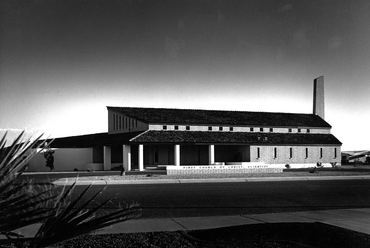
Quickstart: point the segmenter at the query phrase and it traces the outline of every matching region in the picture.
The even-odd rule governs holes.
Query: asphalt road
[[[236,215],[243,214],[282,212],[325,209],[370,207],[370,180],[321,180],[315,181],[256,182],[236,183],[170,184],[115,185],[111,185],[98,197],[99,202],[118,193],[120,193],[114,202],[106,207],[112,208],[121,201],[130,202],[139,202],[142,209],[142,218],[164,218],[198,216]],[[77,186],[74,192],[74,196],[78,195],[86,186]],[[93,186],[89,192],[90,196],[103,186]]]

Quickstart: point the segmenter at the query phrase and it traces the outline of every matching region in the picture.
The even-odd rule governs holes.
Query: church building
[[[81,148],[90,149],[86,161],[79,169],[80,170],[87,166],[95,166],[95,169],[110,170],[115,167],[123,165],[126,171],[135,170],[144,170],[148,168],[171,166],[226,165],[262,163],[272,167],[311,167],[317,165],[332,166],[341,162],[341,143],[331,132],[331,125],[325,121],[324,94],[324,80],[322,76],[314,80],[313,112],[305,114],[297,113],[256,112],[188,109],[156,108],[118,107],[108,106],[108,133],[86,135],[62,138],[58,138],[50,145],[54,148]]]

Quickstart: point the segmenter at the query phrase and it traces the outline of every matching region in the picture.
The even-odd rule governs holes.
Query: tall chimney
[[[313,114],[320,116],[323,119],[325,119],[325,113],[324,94],[324,76],[322,76],[315,79],[314,78],[314,83],[313,102]]]

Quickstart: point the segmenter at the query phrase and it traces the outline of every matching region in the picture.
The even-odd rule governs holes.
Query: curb
[[[256,182],[279,181],[304,181],[327,180],[370,180],[370,175],[368,176],[327,176],[305,177],[265,177],[257,178],[232,178],[210,179],[174,179],[138,180],[112,180],[108,181],[102,180],[95,180],[77,181],[76,185],[88,185],[92,184],[97,185],[114,185],[137,184],[165,184],[204,183],[237,183]],[[72,185],[76,180],[58,180],[53,182],[54,185]]]

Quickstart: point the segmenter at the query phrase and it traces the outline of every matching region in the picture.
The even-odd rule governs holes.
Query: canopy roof
[[[57,138],[49,145],[53,148],[76,148],[100,146],[110,146],[128,144],[213,144],[229,144],[264,145],[341,145],[341,143],[336,137],[331,134],[320,134],[278,133],[257,133],[235,132],[213,132],[191,131],[146,131],[142,132],[114,134],[103,133],[77,136],[61,138]]]
[[[278,133],[259,133],[237,132],[213,132],[191,131],[148,131],[134,138],[129,142],[134,143],[223,143],[227,144],[234,143],[240,143],[254,145],[289,145],[287,144],[296,145],[341,145],[341,142],[336,137],[331,134],[320,134]]]

